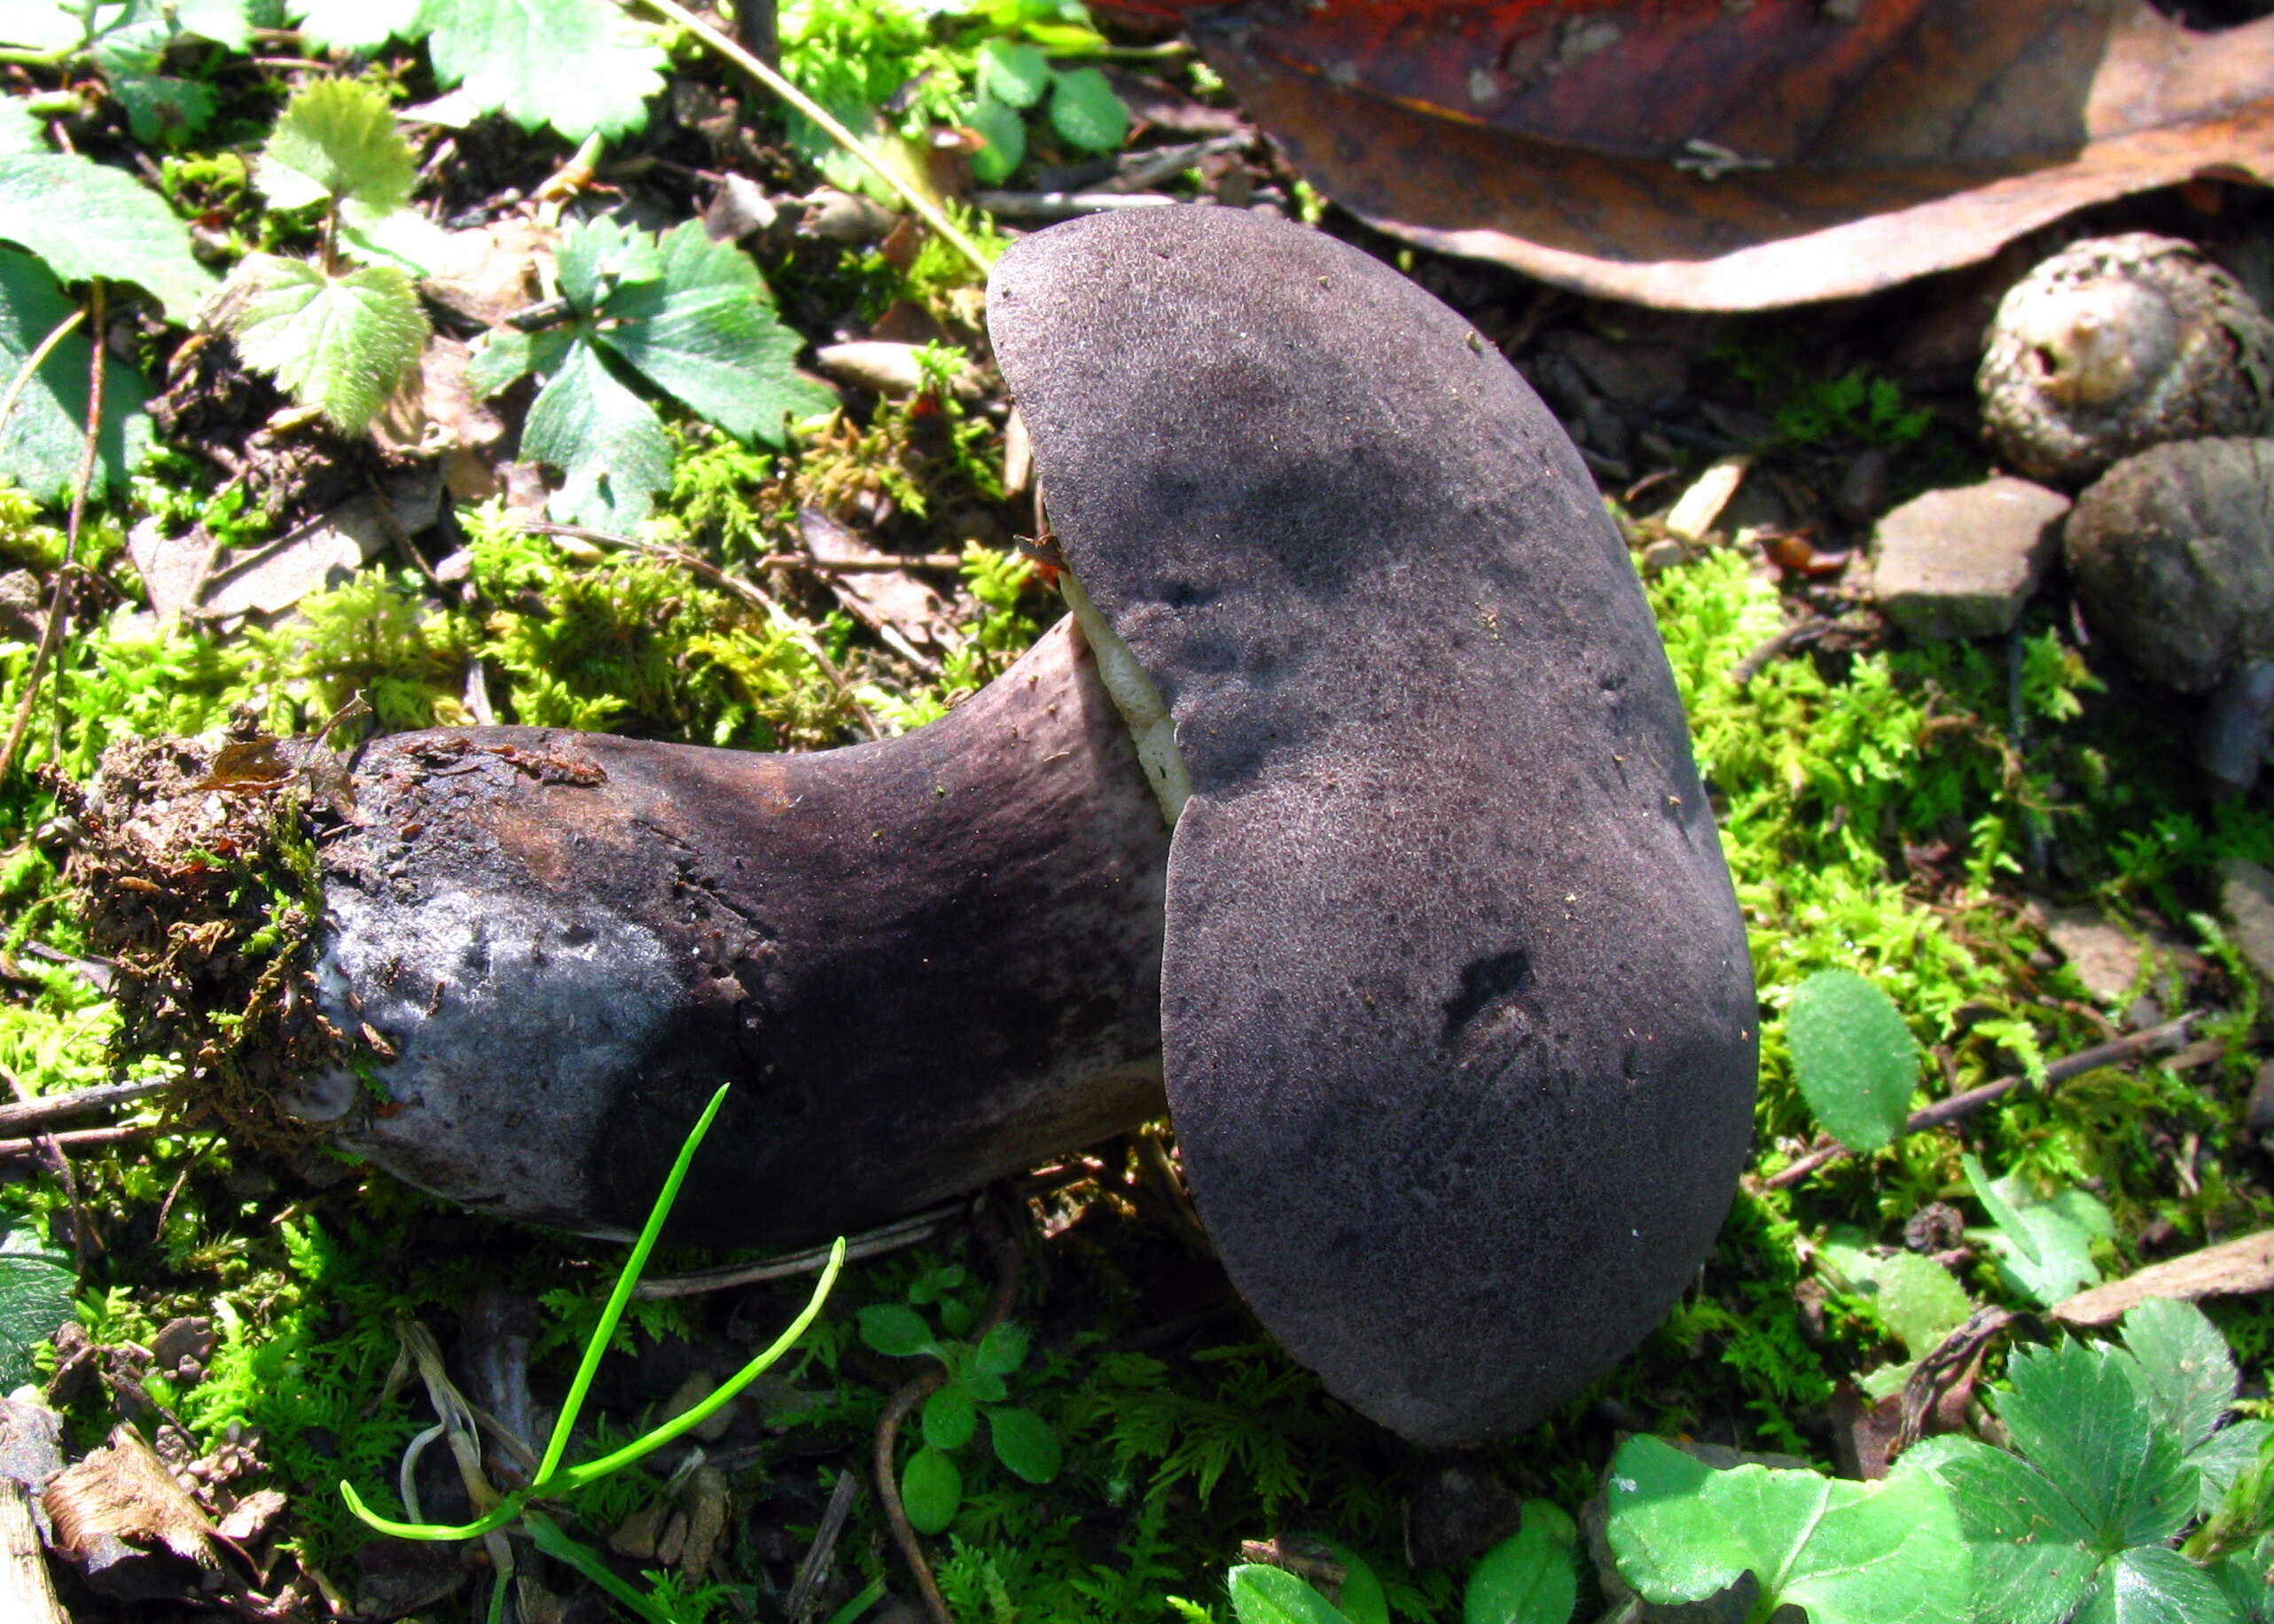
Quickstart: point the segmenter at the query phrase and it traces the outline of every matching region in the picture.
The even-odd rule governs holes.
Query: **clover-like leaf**
[[[614,376],[591,343],[581,338],[570,345],[559,368],[534,401],[523,426],[522,455],[561,470],[563,483],[549,500],[549,511],[559,520],[622,533],[647,516],[656,494],[670,488],[672,444],[654,410]]]
[[[963,1497],[961,1474],[951,1456],[938,1448],[925,1447],[914,1452],[903,1470],[901,1485],[903,1505],[910,1524],[920,1533],[934,1535],[945,1530],[952,1520]]]
[[[1794,1078],[1811,1111],[1827,1131],[1851,1151],[1867,1153],[1887,1144],[1901,1131],[1918,1073],[1918,1046],[1892,1001],[1876,985],[1851,971],[1834,969],[1813,973],[1795,990],[1786,1023]]]
[[[1087,152],[1107,152],[1117,149],[1129,134],[1129,110],[1100,70],[1093,66],[1056,73],[1050,104],[1051,126],[1070,144]]]
[[[398,130],[392,105],[383,91],[359,80],[316,80],[293,95],[254,165],[253,182],[273,207],[288,209],[317,205],[356,205],[360,217],[371,220],[403,207],[417,181],[417,163],[410,145]]]
[[[1463,1624],[1567,1624],[1576,1604],[1577,1578],[1574,1552],[1577,1531],[1569,1516],[1548,1501],[1534,1499],[1524,1503],[1519,1530],[1486,1552],[1472,1572],[1464,1593]]]
[[[1056,1478],[1061,1463],[1060,1443],[1047,1424],[1030,1411],[1012,1406],[995,1406],[986,1411],[994,1451],[998,1460],[1014,1474],[1031,1483],[1045,1483]]]
[[[312,263],[258,254],[246,258],[231,278],[233,299],[225,321],[246,363],[270,373],[297,399],[317,408],[342,433],[356,433],[370,423],[422,355],[430,331],[410,278],[392,267],[369,265],[334,277]]]
[[[925,1443],[933,1448],[949,1451],[963,1447],[975,1433],[978,1419],[978,1406],[967,1386],[951,1381],[929,1395],[921,1411],[921,1426]]]
[[[186,324],[215,288],[215,279],[192,255],[187,229],[160,197],[127,173],[75,155],[24,153],[0,158],[0,238],[18,244],[42,258],[58,278],[66,283],[98,278],[135,283],[157,297],[169,320]]]
[[[645,124],[645,101],[662,89],[665,58],[652,36],[606,0],[426,0],[418,16],[437,80],[446,86],[462,84],[467,99],[482,111],[500,112],[525,130],[547,125],[572,142],[594,135],[627,135]]]

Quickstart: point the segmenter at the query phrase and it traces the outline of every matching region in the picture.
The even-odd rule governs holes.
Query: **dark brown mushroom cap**
[[[1755,1081],[1754,1001],[1743,930],[1665,656],[1625,551],[1569,440],[1490,343],[1387,267],[1327,237],[1231,209],[1172,207],[1079,220],[1020,241],[996,269],[989,309],[998,358],[1029,426],[1054,528],[1071,567],[1161,691],[1194,786],[1170,845],[1163,982],[1163,1050],[1171,1108],[1200,1207],[1234,1282],[1267,1326],[1340,1397],[1417,1441],[1450,1445],[1528,1425],[1629,1350],[1670,1305],[1710,1245],[1746,1152]]]

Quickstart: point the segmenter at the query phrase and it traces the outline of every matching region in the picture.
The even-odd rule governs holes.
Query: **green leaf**
[[[2039,1470],[2016,1456],[1969,1438],[1941,1437],[1925,1441],[1901,1457],[1894,1476],[1920,1471],[1933,1475],[1947,1489],[1972,1556],[1973,1616],[1985,1624],[2059,1624],[2078,1605],[2100,1559],[2092,1522]]]
[[[2274,1534],[2262,1535],[2254,1548],[2229,1553],[2207,1570],[2221,1589],[2238,1617],[2244,1620],[2274,1617],[2274,1585],[2269,1585],[2268,1573],[2274,1568]]]
[[[998,1405],[987,1410],[993,1448],[997,1459],[1014,1474],[1030,1483],[1047,1483],[1056,1477],[1060,1466],[1060,1445],[1048,1424],[1028,1409]]]
[[[672,442],[653,409],[616,379],[591,344],[581,337],[567,350],[559,367],[533,402],[523,428],[522,455],[560,469],[564,481],[547,504],[556,519],[618,532],[629,530],[649,514],[655,493],[670,488]]]
[[[2010,1290],[2047,1308],[2099,1279],[2099,1270],[2090,1256],[2092,1242],[2113,1236],[2114,1223],[2105,1206],[2082,1190],[2069,1189],[2039,1200],[2017,1176],[1991,1182],[1978,1159],[1969,1154],[1961,1157],[1969,1183],[1997,1227],[1982,1237],[1997,1253],[2000,1277]]]
[[[1104,153],[1118,149],[1128,135],[1129,112],[1100,69],[1093,66],[1056,73],[1049,114],[1053,127],[1070,144],[1086,151]]]
[[[912,1356],[935,1351],[931,1329],[920,1315],[903,1304],[887,1303],[862,1308],[858,1316],[863,1342],[873,1350],[895,1357]]]
[[[614,324],[598,330],[598,338],[657,386],[739,439],[784,446],[788,420],[825,410],[832,398],[825,390],[796,376],[793,365],[801,338],[778,322],[754,263],[740,249],[711,240],[699,222],[689,221],[664,234],[656,246],[660,256],[661,277],[621,286],[601,306]]]
[[[1229,1575],[1229,1588],[1237,1624],[1350,1624],[1349,1620],[1316,1590],[1293,1573],[1263,1564],[1234,1565]]]
[[[992,1327],[983,1335],[973,1352],[972,1367],[978,1372],[1006,1377],[1019,1370],[1026,1359],[1030,1343],[1030,1334],[1025,1327],[1015,1323],[1005,1321]]]
[[[82,46],[88,38],[86,20],[71,6],[51,0],[9,0],[0,6],[0,43],[41,53],[68,51]]]
[[[313,82],[293,96],[254,165],[253,182],[272,206],[285,210],[316,205],[357,204],[365,221],[389,214],[405,206],[418,178],[415,156],[397,128],[391,103],[382,91],[358,80],[330,79]]]
[[[977,1399],[983,1403],[1001,1403],[1009,1396],[1007,1384],[1003,1377],[991,1371],[973,1368],[965,1372],[964,1380]]]
[[[0,1393],[36,1379],[32,1351],[50,1339],[59,1325],[74,1317],[73,1293],[76,1281],[71,1266],[59,1256],[42,1251],[16,1250],[12,1236],[9,1251],[0,1253]]]
[[[174,19],[182,31],[221,44],[240,53],[250,51],[252,41],[248,0],[174,0]]]
[[[59,279],[67,283],[98,278],[136,283],[158,298],[169,321],[186,324],[215,288],[215,279],[193,257],[186,228],[157,194],[124,172],[70,154],[21,154],[0,158],[0,238],[19,244],[42,258]]]
[[[977,87],[981,97],[989,97],[1007,108],[1023,110],[1035,106],[1051,85],[1051,74],[1045,52],[1035,45],[996,38],[984,41],[977,53]]]
[[[0,431],[0,472],[46,503],[60,504],[70,492],[83,453],[91,350],[84,333],[73,333],[53,350],[19,397],[13,415]],[[37,260],[12,250],[0,250],[0,390],[12,381],[40,344],[75,308]],[[129,472],[145,455],[152,436],[144,382],[137,372],[106,355],[104,415],[92,492],[123,487]]]
[[[1346,1573],[1338,1594],[1339,1609],[1350,1624],[1392,1624],[1386,1593],[1378,1573],[1356,1551],[1340,1544],[1332,1544],[1329,1550]]]
[[[960,1474],[951,1456],[926,1446],[911,1456],[903,1471],[901,1487],[903,1503],[910,1524],[920,1533],[934,1535],[946,1530],[963,1498]]]
[[[1463,1597],[1463,1624],[1566,1624],[1576,1604],[1575,1529],[1569,1517],[1551,1503],[1536,1499],[1525,1502],[1519,1531],[1485,1553],[1471,1573]]]
[[[366,266],[334,278],[306,262],[256,254],[246,258],[231,278],[231,290],[238,295],[226,322],[245,363],[270,373],[298,400],[317,407],[341,433],[355,433],[367,426],[420,358],[430,331],[409,277],[391,267]]]
[[[1786,1604],[1801,1606],[1814,1624],[1957,1624],[1966,1613],[1968,1554],[1946,1490],[1923,1472],[1866,1485],[1749,1464],[1718,1472],[1653,1437],[1629,1439],[1614,1458],[1610,1474],[1608,1539],[1621,1576],[1650,1601],[1704,1600],[1752,1571],[1762,1584],[1759,1618]]]
[[[2122,1351],[2066,1339],[2052,1347],[2017,1348],[2008,1363],[2011,1390],[2001,1395],[1997,1409],[2014,1448],[2063,1492],[2094,1530],[2097,1547],[2104,1550],[2163,1541],[2191,1519],[2197,1499],[2198,1476],[2184,1461],[2178,1441],[2160,1428],[2140,1390],[2136,1362]]]
[[[626,285],[660,281],[665,273],[662,258],[651,234],[626,227],[613,216],[604,215],[565,227],[556,250],[556,267],[562,295],[581,313],[593,316]]]
[[[2127,1550],[2108,1559],[2098,1575],[2094,1589],[2075,1618],[2074,1624],[2243,1624],[2217,1581],[2178,1552],[2161,1546],[2150,1545]]]
[[[112,94],[125,112],[136,139],[152,145],[176,148],[207,128],[219,105],[213,90],[201,83],[162,74],[135,74],[113,69],[106,74]]]
[[[49,150],[43,123],[30,109],[27,99],[20,97],[0,97],[0,155],[24,153],[46,153]]]
[[[2145,1381],[2145,1396],[2158,1425],[2176,1439],[2184,1452],[2210,1436],[2233,1400],[2239,1378],[2236,1365],[2223,1337],[2207,1316],[2193,1305],[2164,1299],[2148,1299],[2128,1312],[2122,1321],[2122,1339]]]
[[[1000,101],[983,96],[974,102],[965,121],[986,143],[969,158],[973,176],[982,185],[997,185],[1008,178],[1024,160],[1027,148],[1026,127],[1021,115]]]
[[[427,0],[419,14],[437,81],[445,86],[462,83],[466,96],[483,111],[497,111],[527,131],[547,124],[573,143],[596,133],[613,137],[632,133],[646,123],[645,101],[662,89],[663,53],[647,31],[632,23],[608,0]]]
[[[2213,1434],[2186,1455],[2187,1464],[2197,1472],[2200,1480],[2196,1510],[2206,1515],[2221,1504],[2243,1472],[2256,1464],[2268,1440],[2274,1439],[2274,1425],[2254,1419],[2238,1421]]]
[[[1914,1359],[1930,1351],[1970,1316],[1973,1305],[1963,1288],[1942,1265],[1914,1253],[1900,1252],[1883,1257],[1872,1254],[1861,1230],[1843,1227],[1832,1232],[1819,1254],[1848,1293],[1869,1302],[1882,1323]]]
[[[1890,1143],[1903,1128],[1918,1073],[1918,1048],[1894,1003],[1873,983],[1848,970],[1823,970],[1809,976],[1795,989],[1786,1023],[1795,1081],[1823,1128],[1850,1150],[1864,1154]]]
[[[931,1394],[923,1407],[921,1421],[925,1442],[934,1448],[950,1450],[961,1448],[972,1439],[977,1428],[978,1407],[967,1386],[951,1381]]]
[[[310,0],[292,12],[304,38],[320,46],[365,55],[394,38],[413,40],[424,32],[418,27],[422,0]]]

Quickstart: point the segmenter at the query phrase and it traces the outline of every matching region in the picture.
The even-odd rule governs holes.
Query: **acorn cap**
[[[1624,548],[1569,440],[1495,347],[1451,311],[1369,256],[1314,231],[1231,209],[1177,207],[1089,217],[1025,238],[1004,254],[989,285],[989,323],[1001,367],[1027,421],[1054,530],[1070,568],[1161,692],[1192,785],[1168,855],[1161,1013],[1168,1097],[1196,1201],[1233,1282],[1267,1327],[1339,1397],[1419,1443],[1450,1446],[1528,1425],[1628,1352],[1670,1306],[1710,1246],[1748,1145],[1756,1061],[1755,1007],[1744,933],[1666,659]]]

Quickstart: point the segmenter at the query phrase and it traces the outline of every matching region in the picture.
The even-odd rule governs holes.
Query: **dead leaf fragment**
[[[2263,1230],[2222,1243],[2139,1270],[2126,1278],[2089,1289],[2063,1300],[2051,1310],[2054,1317],[2074,1325],[2104,1325],[2114,1323],[2131,1308],[2153,1297],[2192,1301],[2208,1296],[2251,1294],[2274,1290],[2274,1230]]]
[[[47,1486],[42,1502],[53,1529],[53,1545],[93,1578],[162,1550],[200,1567],[218,1566],[207,1516],[178,1483],[130,1422],[120,1424],[105,1444],[58,1474]],[[136,1594],[149,1594],[138,1583],[129,1588]]]
[[[1815,0],[1614,0],[1582,6],[1558,0],[1330,0],[1210,6],[1202,0],[1108,0],[1114,9],[1182,21],[1234,95],[1314,183],[1372,225],[1426,246],[1496,262],[1596,296],[1696,310],[1762,308],[1861,293],[1985,258],[2011,238],[2090,204],[2200,176],[2263,181],[2274,173],[2274,19],[2210,35],[2185,30],[2138,0],[1879,0],[1836,8]]]

